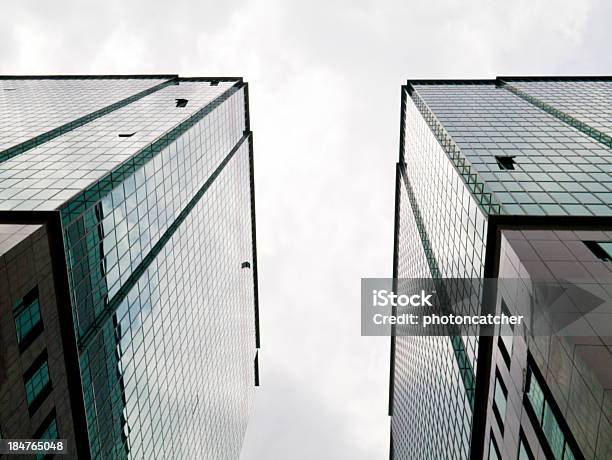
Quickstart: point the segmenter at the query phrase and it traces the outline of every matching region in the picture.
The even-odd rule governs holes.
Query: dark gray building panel
[[[75,430],[69,393],[54,277],[47,232],[44,225],[13,225],[0,225],[1,254],[0,259],[0,368],[0,428],[3,438],[36,438],[46,421],[53,420],[61,437],[69,441],[69,454],[75,457]],[[36,363],[42,363],[48,371],[37,374],[46,376],[44,380],[36,381],[27,377],[41,367]]]

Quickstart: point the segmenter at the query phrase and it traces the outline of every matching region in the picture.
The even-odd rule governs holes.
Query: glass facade
[[[94,458],[190,458],[238,458],[249,414],[255,379],[254,363],[258,341],[251,134],[249,130],[246,86],[240,79],[170,79],[140,79],[133,85],[148,81],[155,89],[62,134],[0,163],[0,211],[53,211],[60,222],[72,314],[90,455]],[[98,87],[81,80],[68,91],[99,91]]]
[[[10,158],[67,132],[145,95],[169,81],[167,77],[143,77],[130,79],[106,77],[81,79],[56,77],[39,79],[33,78],[0,78],[0,125],[2,129],[0,140],[0,162]]]
[[[452,277],[477,278],[483,275],[486,223],[483,205],[474,196],[466,186],[463,178],[452,163],[415,103],[408,98],[405,109],[405,127],[403,155],[406,168],[401,168],[399,241],[397,278],[433,277],[437,278]],[[474,395],[475,374],[477,367],[477,337],[405,337],[395,337],[395,370],[392,426],[396,458],[445,459],[450,455],[454,458],[468,458]]]
[[[611,79],[535,79],[506,78],[489,81],[413,81],[402,88],[402,124],[397,201],[394,272],[398,291],[404,278],[483,278],[492,265],[496,249],[487,247],[497,224],[502,217],[533,218],[573,218],[587,216],[608,219],[612,214],[612,151],[604,134],[609,133]],[[474,397],[487,398],[486,394],[479,393],[476,382],[489,381],[489,411],[494,403],[500,417],[516,417],[507,395],[507,369],[502,376],[505,384],[496,384],[495,367],[489,360],[479,364],[480,342],[474,329],[474,335],[459,337],[421,337],[399,336],[393,338],[391,384],[392,446],[391,457],[398,459],[438,459],[493,455],[517,456],[518,432],[512,454],[506,451],[506,442],[493,454],[489,448],[495,441],[490,433],[492,410],[484,419]],[[512,354],[525,352],[512,341],[513,330],[506,330],[508,336],[498,340],[506,354],[504,368],[509,369]],[[477,305],[466,305],[463,314],[476,313]],[[549,431],[554,438],[555,427],[549,422]],[[484,378],[476,379],[481,366]]]
[[[596,130],[612,136],[612,110],[610,104],[612,97],[612,82],[604,80],[588,81],[581,80],[549,81],[535,81],[527,79],[523,80],[511,80],[507,84],[550,106],[555,108]]]
[[[458,146],[462,155],[479,177],[494,192],[494,198],[502,207],[501,213],[512,215],[569,215],[600,216],[612,215],[612,154],[610,148],[510,92],[493,84],[448,85],[415,85],[415,90],[431,110]],[[500,170],[495,155],[515,156],[516,170]]]

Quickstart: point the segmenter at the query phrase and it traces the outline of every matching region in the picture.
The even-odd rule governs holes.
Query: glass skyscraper
[[[258,354],[259,342],[252,134],[249,127],[248,86],[239,78],[181,78],[175,75],[136,76],[0,77],[0,438],[66,439],[71,458],[181,458],[238,459],[249,415],[254,386],[258,385]]]
[[[493,80],[412,80],[402,87],[400,156],[397,166],[395,234],[393,273],[397,289],[407,278],[454,278],[581,279],[591,291],[612,293],[612,78],[497,78]],[[588,337],[545,337],[532,335],[528,327],[519,327],[496,337],[461,336],[437,337],[392,336],[389,410],[391,417],[391,458],[398,459],[575,459],[612,459],[612,308],[608,302],[595,311],[598,321],[583,324],[591,331]],[[517,300],[514,293],[497,292],[495,312],[512,312]]]

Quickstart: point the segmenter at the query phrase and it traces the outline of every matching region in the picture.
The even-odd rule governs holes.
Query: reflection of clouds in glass
[[[137,284],[128,295],[130,326],[125,332],[132,340],[122,344],[121,364],[125,384],[127,425],[132,452],[146,451],[151,440],[163,439],[163,446],[155,446],[174,458],[189,458],[195,449],[204,458],[220,458],[212,454],[221,452],[228,459],[238,458],[250,411],[254,385],[253,366],[255,338],[253,311],[252,271],[240,269],[240,261],[250,259],[250,206],[248,166],[248,146],[246,142],[211,186]],[[150,331],[143,337],[142,330]]]
[[[388,454],[388,341],[359,336],[359,279],[363,276],[390,276],[393,220],[393,189],[398,138],[399,86],[408,77],[491,77],[498,74],[610,74],[609,64],[605,59],[609,37],[610,2],[517,2],[509,4],[478,2],[467,5],[449,1],[429,2],[289,2],[273,1],[183,2],[179,8],[166,8],[161,16],[156,2],[110,0],[83,8],[72,8],[73,3],[61,0],[51,3],[8,2],[0,16],[0,50],[3,73],[145,73],[157,68],[188,75],[243,74],[250,83],[251,120],[255,136],[255,160],[260,288],[262,312],[262,383],[243,458],[328,458],[383,459]],[[332,328],[310,318],[338,314]],[[150,239],[155,237],[156,219],[151,219]]]

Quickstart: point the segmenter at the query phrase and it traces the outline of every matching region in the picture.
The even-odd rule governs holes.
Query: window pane
[[[525,442],[521,436],[519,445],[518,460],[532,460],[532,458],[527,447],[526,448]]]
[[[514,330],[513,326],[509,324],[501,324],[500,327],[500,337],[505,347],[509,357],[512,355],[512,351]],[[510,316],[510,313],[504,301],[502,299],[501,308],[501,313]]]
[[[494,395],[494,402],[502,422],[502,424],[505,419],[506,407],[507,402],[506,399],[506,395],[498,376],[496,376]]]
[[[542,416],[544,401],[544,396],[541,388],[537,382],[531,371],[528,380],[529,382],[527,390],[527,395],[529,400],[533,407],[539,422],[542,423]]]
[[[20,303],[14,310],[15,323],[18,342],[21,342],[26,335],[41,321],[39,301],[38,298],[36,298],[28,304],[24,304]]]
[[[28,404],[32,403],[49,382],[49,373],[47,361],[44,361],[40,367],[36,371],[25,384],[26,391],[26,395]]]
[[[598,242],[599,246],[606,252],[610,259],[611,257],[612,259],[612,242]]]
[[[567,444],[566,442],[564,456],[563,455],[563,460],[575,460],[575,455],[574,457],[573,453]]]
[[[552,451],[555,459],[562,460],[563,453],[563,449],[565,442],[564,436],[555,417],[547,403],[545,407],[542,427]]]
[[[491,434],[489,448],[489,455],[488,459],[491,460],[499,460],[500,458],[498,454],[497,449],[492,433]]]
[[[40,437],[39,439],[44,440],[54,440],[58,438],[57,424],[55,417],[53,419],[45,431]],[[40,453],[36,456],[36,460],[40,460],[45,458],[46,454]]]

